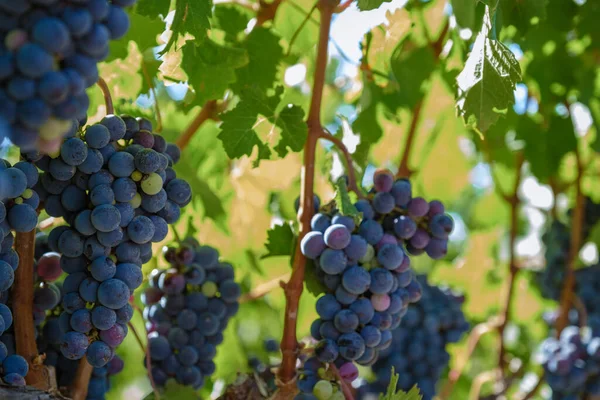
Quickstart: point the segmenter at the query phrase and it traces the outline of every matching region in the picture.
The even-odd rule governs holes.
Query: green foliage
[[[481,132],[487,131],[489,127],[497,121],[501,113],[505,113],[509,106],[514,105],[514,93],[515,86],[521,79],[521,72],[519,64],[510,50],[502,43],[489,37],[491,29],[490,13],[488,9],[483,27],[476,40],[462,72],[458,75],[457,80],[459,92],[458,105],[459,111],[469,125]]]
[[[380,394],[379,400],[420,400],[423,398],[420,394],[419,389],[415,386],[407,393],[401,390],[397,390],[397,386],[399,379],[399,374],[395,373],[393,366],[392,369],[391,376],[387,391],[385,394]]]
[[[266,245],[267,253],[261,258],[265,258],[277,256],[291,256],[294,248],[295,236],[290,225],[286,223],[281,225],[276,225],[267,232],[268,237]]]
[[[349,216],[354,218],[355,222],[359,223],[361,218],[361,214],[356,208],[350,198],[347,187],[345,177],[340,177],[335,183],[336,192],[334,197],[337,209],[340,214],[345,216]]]

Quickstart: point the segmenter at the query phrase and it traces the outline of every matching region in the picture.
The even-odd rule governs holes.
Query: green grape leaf
[[[284,107],[275,120],[275,124],[281,128],[281,138],[277,145],[274,148],[281,157],[284,157],[287,153],[288,146],[293,152],[298,152],[302,150],[307,138],[307,126],[304,120],[304,111],[301,107],[294,105],[289,105]]]
[[[126,35],[122,38],[118,40],[111,40],[109,45],[110,49],[109,55],[105,61],[108,62],[117,59],[122,59],[127,58],[129,42],[134,41],[142,54],[147,49],[157,46],[157,37],[165,31],[165,24],[160,18],[152,18],[132,12],[129,13],[130,23],[130,27]]]
[[[182,66],[188,75],[189,81],[195,92],[194,104],[203,105],[206,101],[220,98],[231,83],[235,82],[236,79],[235,70],[247,64],[248,62],[248,56],[245,50],[227,46],[223,46],[207,38],[201,40],[189,41],[182,47],[183,57]]]
[[[413,41],[407,39],[397,46],[392,55],[390,64],[394,76],[399,85],[399,90],[396,95],[400,107],[404,105],[412,109],[423,96],[427,88],[427,83],[436,67],[436,59],[430,46],[416,47]]]
[[[378,8],[384,3],[391,2],[391,0],[358,0],[357,4],[359,10],[364,11],[373,10]]]
[[[283,57],[283,49],[279,43],[280,37],[274,34],[271,30],[262,27],[258,27],[252,31],[244,42],[243,47],[247,52],[249,56],[249,63],[236,71],[237,79],[233,89],[240,90],[246,87],[257,86],[265,90],[273,87],[279,64]]]
[[[477,3],[472,0],[451,0],[452,10],[455,17],[459,26],[465,28],[474,29],[476,22],[476,13]]]
[[[164,17],[168,14],[170,7],[171,0],[138,0],[135,11],[139,14],[144,16],[153,17],[151,18],[161,15]]]
[[[305,274],[304,281],[307,291],[317,297],[326,292],[328,290],[318,277],[316,273],[316,269],[314,264],[314,260],[307,259],[305,267]]]
[[[378,120],[377,107],[381,98],[381,89],[375,83],[371,82],[364,87],[361,97],[358,102],[358,116],[352,125],[354,133],[360,135],[360,142],[353,156],[354,161],[359,165],[364,168],[368,161],[368,157],[371,146],[378,142],[383,135],[383,130]]]
[[[214,14],[216,22],[216,27],[217,27],[225,32],[225,40],[229,42],[236,42],[239,34],[245,30],[251,17],[250,14],[241,10],[237,7],[224,5],[217,5],[214,10]]]
[[[265,246],[267,250],[267,254],[263,255],[260,259],[277,256],[291,256],[295,245],[294,243],[296,239],[291,227],[290,223],[285,223],[281,225],[276,225],[267,232],[267,242]]]
[[[213,5],[211,0],[177,0],[171,28],[172,34],[163,51],[165,53],[175,44],[180,36],[186,33],[193,35],[198,40],[206,37],[207,30],[211,28],[210,21],[212,14],[212,7]]]
[[[418,388],[416,385],[407,393],[401,390],[397,390],[397,387],[399,379],[399,374],[396,373],[394,367],[392,367],[391,376],[386,393],[379,396],[379,400],[422,400],[422,397]]]
[[[502,43],[488,37],[491,27],[489,6],[485,14],[483,28],[479,33],[463,70],[457,77],[458,89],[458,96],[457,105],[459,112],[464,118],[468,125],[479,132],[484,132],[499,119],[501,113],[514,103],[514,90],[516,85],[521,79],[521,70],[518,62],[510,50]]]
[[[256,122],[260,114],[272,124],[281,129],[281,137],[278,143],[274,148],[278,155],[283,157],[287,154],[288,148],[295,152],[301,151],[306,140],[307,134],[306,124],[304,122],[304,113],[301,107],[287,104],[278,112],[283,91],[283,87],[277,87],[273,95],[269,96],[259,88],[255,86],[244,90],[240,94],[240,100],[234,109],[222,116],[221,132],[218,137],[222,140],[224,148],[230,158],[238,158],[244,155],[250,156],[255,145],[259,150],[257,162],[270,157],[271,152],[267,144],[260,139],[255,129],[262,121]]]
[[[499,15],[500,22],[502,26],[515,25],[521,33],[526,33],[530,26],[532,26],[532,20],[536,19],[536,25],[541,20],[545,20],[547,16],[546,10],[548,5],[549,0],[530,0],[526,1],[518,0],[504,0],[500,2]]]
[[[596,137],[594,141],[591,145],[592,149],[597,152],[600,152],[600,99],[594,98],[589,101],[588,107],[592,116],[593,121],[596,133]]]
[[[577,145],[577,141],[572,122],[570,118],[566,118],[553,114],[549,119],[547,128],[544,128],[542,123],[536,123],[531,117],[525,117],[520,120],[518,134],[525,142],[524,154],[530,164],[531,172],[542,182],[547,182],[550,177],[556,176],[564,156],[575,149]]]
[[[338,212],[342,215],[353,217],[358,226],[361,219],[361,214],[356,208],[350,198],[347,187],[346,182],[346,178],[342,176],[335,183],[336,192],[334,198]]]

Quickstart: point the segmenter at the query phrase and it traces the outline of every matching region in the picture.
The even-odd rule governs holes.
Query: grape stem
[[[515,177],[513,189],[510,195],[506,200],[510,208],[509,254],[509,281],[504,306],[501,313],[501,323],[498,328],[500,344],[498,358],[498,368],[500,372],[500,376],[504,378],[504,373],[506,365],[504,333],[508,322],[510,320],[512,309],[512,303],[514,299],[514,292],[516,279],[519,269],[517,263],[515,250],[519,224],[519,219],[520,201],[518,193],[522,178],[522,169],[524,161],[523,153],[519,152],[516,156]],[[495,185],[499,185],[496,180]]]
[[[34,267],[35,229],[30,232],[16,234],[15,243],[15,249],[19,257],[19,264],[15,274],[14,284],[12,292],[13,303],[14,329],[17,353],[26,359],[29,365],[29,372],[26,377],[27,384],[46,391],[52,387],[50,376],[39,355],[35,335],[35,328],[32,316],[34,293]]]
[[[566,265],[566,276],[560,299],[560,313],[556,325],[556,334],[559,335],[568,324],[568,313],[574,303],[575,275],[574,269],[582,243],[582,230],[585,213],[585,205],[584,196],[582,190],[582,180],[584,172],[584,168],[578,147],[575,147],[575,153],[577,168],[577,174],[575,182],[576,195],[571,226],[570,248]]]
[[[114,114],[114,109],[113,102],[109,87],[108,86],[105,80],[101,77],[99,77],[97,84],[100,88],[103,94],[105,102],[106,108],[106,113],[107,115]]]
[[[216,100],[210,100],[205,103],[201,109],[199,113],[192,121],[176,142],[177,146],[183,151],[187,147],[191,140],[193,136],[204,123],[209,119],[215,119],[217,114],[218,109]]]
[[[474,379],[470,390],[468,400],[479,400],[481,391],[485,383],[495,381],[503,374],[497,367],[494,370],[488,371],[483,372],[477,375]]]
[[[46,219],[39,223],[38,228],[42,231],[46,230],[55,226],[65,221],[61,218],[50,217]]]
[[[290,274],[288,273],[271,280],[261,284],[249,292],[241,296],[239,300],[240,304],[247,303],[261,298],[265,296],[271,292],[275,289],[281,286],[282,282],[290,278]]]
[[[398,171],[396,175],[397,178],[409,178],[415,171],[409,167],[409,162],[411,151],[413,147],[424,103],[424,96],[422,96],[413,107],[412,113],[412,117],[406,138],[402,155],[400,162]],[[430,46],[433,50],[435,62],[438,63],[444,46],[445,39],[450,27],[450,22],[448,17],[436,41],[431,43]]]
[[[579,296],[577,296],[574,292],[573,297],[573,305],[576,310],[577,310],[579,319],[578,318],[579,327],[583,327],[587,326],[588,316],[588,314],[585,305],[582,301]]]
[[[351,386],[342,378],[337,367],[336,367],[334,363],[330,363],[329,367],[336,377],[338,382],[339,382],[342,392],[343,393],[346,400],[354,400],[354,398]]]
[[[487,333],[495,330],[500,326],[501,322],[500,317],[496,316],[491,318],[487,321],[479,324],[472,330],[467,340],[467,348],[465,354],[462,355],[457,363],[457,366],[449,372],[448,379],[440,393],[440,400],[448,399],[452,393],[454,387],[463,373],[482,336]]]
[[[360,188],[357,183],[355,169],[354,170],[353,160],[351,155],[347,148],[342,141],[338,138],[328,133],[324,130],[320,133],[319,138],[324,139],[329,141],[333,144],[341,151],[344,156],[347,166],[348,182],[348,188],[356,194],[360,198],[365,198],[364,194]]]
[[[87,396],[88,390],[89,381],[91,377],[93,370],[93,366],[88,363],[86,355],[79,362],[75,377],[70,387],[70,392],[72,400],[85,400]]]
[[[304,149],[304,157],[301,175],[301,196],[299,213],[300,225],[299,241],[310,231],[310,221],[314,212],[314,185],[316,145],[323,132],[321,121],[321,107],[328,55],[328,47],[332,16],[339,2],[330,0],[319,0],[319,8],[321,19],[317,54],[315,65],[312,95],[307,119],[308,133]],[[299,301],[302,293],[306,260],[301,251],[299,245],[296,245],[291,279],[282,285],[285,294],[286,302],[283,336],[281,343],[282,357],[281,367],[278,371],[278,380],[282,385],[289,386],[293,384],[296,372],[296,364],[299,347],[296,333]]]
[[[152,371],[151,358],[150,353],[149,346],[144,345],[142,340],[140,336],[134,326],[130,321],[128,325],[130,329],[133,333],[136,340],[145,356],[145,365],[147,370],[147,374],[153,391],[155,400],[160,400],[160,393],[159,393],[152,375]],[[139,312],[141,317],[143,315],[142,310],[138,307],[132,303],[132,307]],[[145,329],[146,337],[148,337],[148,333]]]

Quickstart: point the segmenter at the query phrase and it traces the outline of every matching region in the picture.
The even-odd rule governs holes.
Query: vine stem
[[[87,357],[85,355],[79,362],[75,377],[71,386],[71,391],[70,391],[72,400],[85,400],[87,396],[88,390],[89,381],[91,377],[93,370],[93,366],[87,361]]]
[[[507,200],[510,207],[509,255],[509,281],[504,304],[501,315],[501,323],[498,328],[500,343],[498,358],[498,367],[501,377],[504,377],[504,373],[506,365],[505,355],[506,351],[504,337],[504,333],[511,316],[516,278],[519,271],[517,263],[515,249],[518,232],[519,214],[520,202],[518,193],[522,178],[522,169],[524,161],[524,157],[522,153],[518,153],[517,157],[514,186],[512,192]]]
[[[217,110],[217,100],[210,100],[205,103],[199,113],[192,121],[190,124],[178,139],[176,143],[179,148],[183,151],[187,147],[191,140],[193,136],[204,123],[206,121],[215,117],[215,114]]]
[[[304,149],[304,157],[301,175],[300,230],[299,241],[310,231],[310,223],[314,210],[313,198],[314,194],[315,156],[317,142],[323,131],[320,118],[320,113],[328,55],[328,45],[330,33],[332,16],[337,5],[337,1],[325,0],[319,0],[319,8],[321,19],[317,54],[314,75],[313,89],[307,121],[308,134]],[[306,260],[301,251],[300,246],[296,246],[293,264],[292,274],[289,281],[283,285],[286,301],[283,335],[281,343],[282,359],[281,367],[278,371],[278,381],[284,385],[294,381],[298,348],[298,343],[296,335],[299,302],[302,293]]]
[[[495,381],[503,373],[496,368],[490,371],[486,371],[479,374],[474,378],[469,394],[469,400],[479,400],[481,391],[484,384],[488,382]]]
[[[561,331],[568,325],[568,313],[574,303],[575,273],[574,274],[575,265],[582,241],[582,230],[585,211],[584,196],[582,190],[582,179],[584,171],[580,153],[577,147],[575,153],[577,168],[577,174],[575,182],[576,198],[571,227],[570,247],[568,256],[566,276],[560,299],[560,313],[556,325],[557,335],[560,335]]]
[[[35,328],[32,316],[34,293],[34,268],[35,230],[25,233],[17,233],[15,240],[15,249],[19,257],[19,264],[15,274],[14,286],[12,292],[13,303],[14,327],[17,353],[26,359],[29,365],[29,372],[26,377],[27,384],[42,390],[49,390],[51,386],[49,380],[49,375],[39,356],[35,335]]]
[[[106,106],[106,113],[109,114],[114,114],[114,109],[113,102],[109,87],[108,86],[105,80],[101,77],[99,77],[97,84],[100,88],[103,94]]]
[[[241,296],[239,302],[241,304],[253,301],[261,298],[265,296],[275,289],[280,287],[283,281],[289,279],[291,275],[288,273],[281,276],[266,282],[256,287],[251,291]]]
[[[347,148],[342,141],[338,138],[332,135],[327,134],[324,130],[320,132],[319,138],[324,139],[329,141],[337,147],[343,154],[347,165],[348,181],[349,181],[348,188],[356,194],[360,198],[365,198],[364,194],[357,183],[356,175],[353,163],[353,160],[351,155]]]
[[[463,360],[461,364],[449,372],[448,379],[443,387],[439,397],[442,400],[448,399],[452,393],[454,387],[460,378],[466,367],[480,340],[483,335],[496,329],[501,325],[501,318],[497,316],[492,318],[487,321],[479,324],[472,330],[467,340],[467,349],[462,358]]]
[[[409,162],[411,151],[412,150],[424,103],[424,96],[422,96],[413,107],[411,121],[404,145],[404,147],[397,174],[396,175],[397,178],[409,178],[415,171],[409,167]],[[434,57],[436,64],[440,61],[440,56],[443,49],[444,40],[450,28],[450,22],[448,17],[436,41],[431,43],[430,46],[434,53]]]

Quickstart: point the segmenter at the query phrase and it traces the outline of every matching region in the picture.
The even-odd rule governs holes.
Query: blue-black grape
[[[150,353],[152,361],[152,375],[159,378],[156,385],[163,386],[167,377],[172,377],[181,384],[199,388],[204,384],[204,377],[214,373],[214,363],[209,362],[216,356],[216,345],[223,340],[222,333],[228,321],[236,311],[241,290],[238,284],[233,281],[233,270],[229,264],[218,262],[219,255],[216,250],[207,246],[201,246],[193,240],[186,239],[179,248],[168,248],[165,253],[166,260],[172,264],[169,270],[155,270],[151,275],[151,286],[147,288],[142,296],[142,300],[146,306],[144,313],[149,334]],[[208,275],[206,269],[212,271]],[[219,275],[225,279],[218,279]]]

